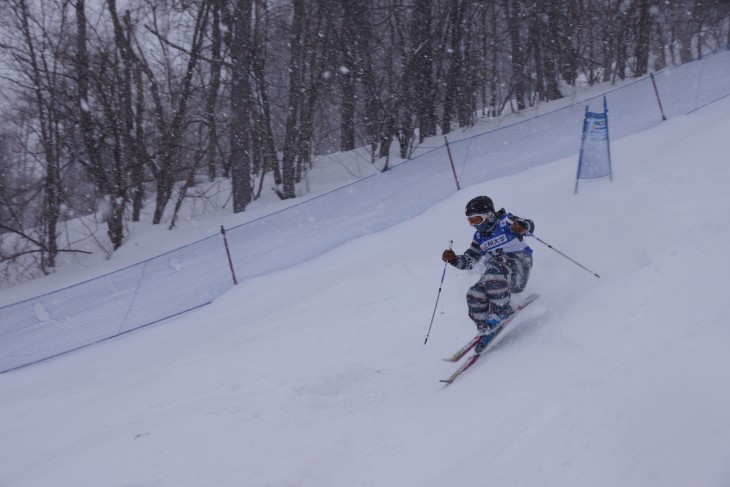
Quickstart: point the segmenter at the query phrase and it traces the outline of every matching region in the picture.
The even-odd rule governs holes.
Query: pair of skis
[[[525,300],[514,308],[514,312],[507,317],[497,328],[486,333],[481,333],[472,338],[469,342],[450,357],[443,360],[455,363],[465,356],[469,351],[473,349],[486,334],[493,334],[494,336],[488,345],[479,353],[474,353],[447,379],[441,380],[442,383],[450,384],[459,376],[473,365],[494,343],[498,336],[510,322],[514,319],[518,312],[522,310],[538,298],[539,294],[534,293],[527,296]]]

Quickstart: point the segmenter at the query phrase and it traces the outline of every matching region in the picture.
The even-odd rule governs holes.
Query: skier
[[[528,281],[533,261],[532,250],[524,240],[524,236],[534,231],[534,224],[531,220],[519,218],[507,212],[503,208],[496,212],[492,200],[486,196],[477,196],[469,201],[466,206],[466,216],[469,224],[476,229],[471,246],[460,256],[450,249],[443,251],[442,260],[459,269],[471,269],[486,255],[485,269],[481,277],[468,291],[466,297],[469,315],[484,336],[475,347],[475,353],[480,354],[496,335],[491,332],[513,312],[510,303],[511,294],[523,291]]]

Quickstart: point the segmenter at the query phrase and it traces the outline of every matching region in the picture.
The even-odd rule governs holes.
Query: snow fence
[[[233,285],[220,234],[210,237],[107,275],[30,299],[0,308],[0,372],[6,372],[156,323],[208,304]],[[446,145],[403,163],[386,172],[363,179],[281,211],[227,230],[227,235],[235,272],[239,281],[296,265],[359,237],[385,229],[415,216],[455,193],[456,187]],[[448,144],[461,187],[509,175],[567,156],[577,156],[585,105],[600,108],[606,95],[609,109],[609,125],[612,141],[654,127],[663,120],[651,78],[647,76],[573,105],[479,135]],[[730,52],[722,51],[692,62],[655,73],[656,86],[667,118],[686,114],[730,94]],[[267,255],[273,258],[249,259],[250,255]]]

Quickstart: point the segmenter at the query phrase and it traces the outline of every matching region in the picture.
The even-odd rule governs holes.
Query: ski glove
[[[447,263],[450,263],[458,258],[456,254],[453,250],[449,249],[445,250],[444,249],[442,256],[442,260]]]
[[[525,235],[528,231],[529,229],[527,225],[517,220],[515,220],[511,225],[510,229],[514,234],[519,235]]]

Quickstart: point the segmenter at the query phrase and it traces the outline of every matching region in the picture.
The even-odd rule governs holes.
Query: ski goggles
[[[476,226],[481,224],[485,221],[493,219],[495,213],[491,212],[486,213],[476,214],[467,216],[467,220],[471,226]]]

